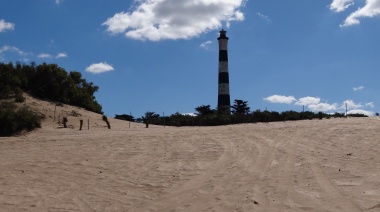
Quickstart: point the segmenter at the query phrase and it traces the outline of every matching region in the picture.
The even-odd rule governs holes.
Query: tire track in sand
[[[335,184],[326,174],[321,165],[314,156],[310,155],[308,162],[312,170],[312,174],[313,174],[316,181],[320,188],[325,192],[325,196],[329,199],[329,201],[325,201],[326,205],[322,205],[321,208],[328,208],[341,211],[350,212],[362,211],[363,209],[350,198],[342,193]],[[334,134],[330,128],[323,133],[330,135]],[[320,133],[314,132],[316,137],[321,140]],[[330,146],[326,147],[327,148]]]
[[[224,153],[213,166],[213,169],[193,179],[189,182],[181,187],[172,195],[166,196],[159,200],[166,202],[166,206],[158,207],[158,203],[154,203],[148,208],[152,211],[168,211],[172,210],[195,211],[249,211],[255,208],[260,207],[257,202],[269,202],[265,196],[266,187],[258,187],[258,181],[266,179],[276,152],[282,142],[276,142],[280,139],[275,136],[275,141],[260,135],[253,134],[245,135],[242,140],[242,135],[238,135],[232,131],[226,131],[222,134],[229,139],[220,139],[224,147]],[[228,204],[222,200],[227,199]],[[183,189],[189,187],[193,189]],[[212,136],[208,133],[207,137]]]
[[[202,190],[206,187],[205,185],[219,170],[224,169],[226,163],[227,165],[231,159],[236,157],[236,150],[232,142],[223,140],[224,142],[221,143],[224,151],[217,161],[208,169],[203,173],[190,179],[190,180],[183,184],[178,185],[174,187],[165,195],[148,203],[144,202],[144,204],[139,206],[134,209],[136,211],[169,211],[173,209],[177,208],[181,206],[189,207],[196,204],[197,200],[196,199],[200,200],[199,196],[202,196]],[[198,133],[202,134],[204,139],[215,140],[211,135],[198,131]],[[186,202],[191,202],[192,205],[186,205]]]
[[[94,211],[89,204],[77,195],[74,195],[76,196],[72,198],[73,202],[78,206],[79,210],[79,211],[84,212],[89,212]]]
[[[277,145],[275,149],[276,153],[280,154],[283,154],[286,158],[279,162],[283,168],[279,168],[279,175],[273,179],[279,179],[274,181],[269,182],[268,187],[269,188],[273,189],[273,192],[268,192],[268,198],[264,206],[269,211],[275,211],[286,208],[286,206],[289,197],[288,193],[289,189],[292,185],[294,180],[295,168],[296,163],[297,145],[299,138],[299,132],[296,128],[294,133],[291,133],[291,136],[282,139],[286,139],[282,142],[277,139]],[[279,148],[283,149],[287,149],[287,151],[283,153],[279,153]],[[272,158],[271,162],[274,160]],[[269,194],[272,193],[272,195]]]
[[[233,147],[237,153],[234,157],[229,160],[230,163],[222,169],[221,168],[219,176],[213,183],[215,189],[208,193],[204,194],[197,199],[196,202],[190,211],[240,211],[253,209],[254,206],[257,207],[257,197],[254,193],[254,188],[260,173],[261,173],[261,166],[270,158],[272,154],[268,154],[272,148],[267,148],[265,144],[273,144],[273,142],[269,142],[267,143],[263,142],[259,145],[255,143],[261,139],[255,136],[247,136],[242,139],[242,135],[238,135],[233,131],[229,133],[232,138],[239,138],[239,140],[232,140]],[[269,171],[270,163],[266,165]],[[226,203],[222,200],[228,200],[229,204]]]
[[[362,211],[362,209],[351,200],[342,194],[336,187],[333,182],[331,182],[324,172],[320,165],[315,162],[311,162],[311,166],[314,174],[320,187],[324,190],[331,199],[332,200],[328,202],[335,208],[347,212],[353,212]]]
[[[225,170],[225,176],[214,182],[214,184],[223,185],[211,193],[204,194],[195,200],[195,207],[190,208],[186,211],[244,211],[251,211],[265,208],[270,202],[266,196],[268,184],[268,174],[269,172],[276,153],[281,144],[282,139],[281,135],[273,135],[273,140],[260,133],[254,132],[243,135],[237,134],[234,131],[228,132],[229,137],[236,137],[241,140],[233,140],[233,146],[238,153],[235,157],[230,159],[231,166],[238,167],[233,173],[229,173]],[[228,197],[228,205],[222,202]],[[263,184],[259,181],[264,181],[265,186],[259,186]]]

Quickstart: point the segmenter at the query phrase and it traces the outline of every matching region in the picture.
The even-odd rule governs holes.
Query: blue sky
[[[240,99],[247,101],[252,111],[257,109],[275,111],[296,110],[322,111],[327,113],[345,112],[345,105],[351,113],[362,112],[370,115],[379,111],[380,75],[380,0],[172,0],[114,0],[110,1],[40,0],[36,1],[14,0],[0,0],[0,62],[55,63],[69,71],[79,71],[87,79],[100,87],[96,97],[106,115],[129,114],[139,117],[149,110],[160,114],[193,113],[196,106],[209,105],[214,109],[217,103],[218,55],[217,37],[220,30],[225,29],[229,38],[229,64],[231,100]]]

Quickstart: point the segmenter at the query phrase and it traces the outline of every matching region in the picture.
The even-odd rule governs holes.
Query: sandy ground
[[[110,119],[111,130],[107,129],[100,116],[71,106],[55,107],[53,103],[44,102],[28,99],[32,106],[48,115],[41,129],[18,137],[0,138],[0,211],[169,211],[305,211],[380,211],[380,119],[376,117],[302,121],[261,124],[250,124],[215,127],[170,127],[152,126],[147,130],[144,125],[126,122]],[[72,128],[64,129],[57,125],[58,114],[68,115],[69,124]],[[79,131],[79,118],[84,120],[84,130]],[[54,109],[56,113],[56,122],[54,123]],[[87,120],[91,121],[88,131]]]

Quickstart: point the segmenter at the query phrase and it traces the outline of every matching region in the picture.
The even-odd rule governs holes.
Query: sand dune
[[[18,137],[0,138],[0,211],[197,211],[375,211],[380,211],[380,119],[376,117],[302,121],[261,124],[250,124],[215,127],[183,127],[177,128],[156,126],[146,129],[144,125],[133,123],[130,128],[128,122],[110,119],[111,130],[107,129],[99,114],[94,114],[79,108],[69,106],[57,107],[52,103],[28,99],[30,105],[48,115],[41,129]],[[65,129],[58,126],[54,119],[54,110],[56,114],[75,114],[68,117],[71,128]],[[84,130],[79,131],[79,119],[85,120]],[[90,130],[87,129],[87,120],[90,120]]]

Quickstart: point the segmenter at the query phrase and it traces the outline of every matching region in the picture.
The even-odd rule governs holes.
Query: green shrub
[[[42,116],[37,115],[26,106],[19,108],[12,102],[2,102],[0,105],[0,136],[10,136],[19,133],[24,130],[30,131],[36,128],[40,128],[41,124]]]
[[[106,122],[108,129],[111,129],[110,123],[109,122],[107,116],[103,115],[102,118],[102,120]]]
[[[68,120],[67,117],[63,117],[63,121],[62,121],[65,129],[66,127],[67,129],[67,124]]]
[[[96,100],[94,93],[98,91],[99,87],[95,85],[91,82],[87,82],[82,76],[81,72],[72,71],[68,73],[67,71],[56,64],[48,64],[44,63],[37,66],[33,63],[29,65],[19,64],[14,65],[11,63],[5,64],[0,62],[0,99],[5,99],[17,97],[17,101],[23,102],[23,98],[17,96],[22,95],[22,92],[27,92],[33,96],[42,99],[47,99],[84,108],[88,110],[101,114],[103,114],[101,105]]]
[[[17,103],[21,103],[25,101],[25,97],[21,94],[22,95],[17,95],[15,98],[15,102]]]

